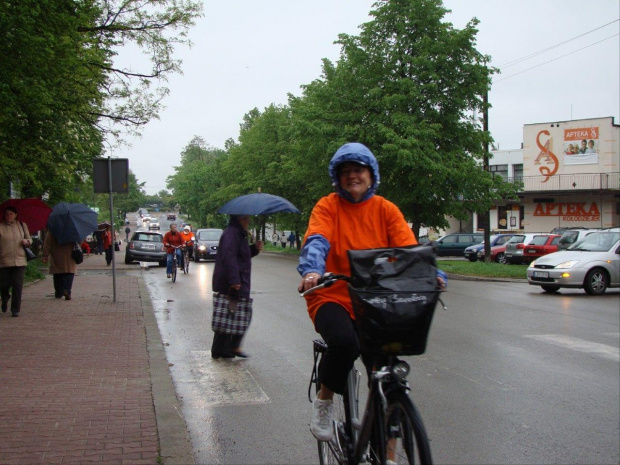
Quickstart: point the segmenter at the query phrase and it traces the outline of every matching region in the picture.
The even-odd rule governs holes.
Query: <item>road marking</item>
[[[238,359],[222,359],[212,360],[210,351],[192,351],[191,354],[194,361],[192,370],[197,384],[206,395],[200,401],[201,406],[206,407],[220,405],[234,405],[263,404],[269,402],[269,398],[260,387],[252,375],[244,366],[245,361]]]
[[[603,344],[590,342],[585,340],[554,334],[548,334],[546,335],[527,335],[525,337],[549,343],[558,346],[581,352],[587,353],[620,363],[620,350],[615,347]]]

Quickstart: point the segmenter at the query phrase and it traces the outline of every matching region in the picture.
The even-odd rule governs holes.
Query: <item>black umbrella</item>
[[[56,205],[49,216],[47,224],[48,228],[59,244],[75,242],[80,242],[98,228],[97,219],[97,214],[84,204],[78,203],[65,203],[63,202]]]
[[[232,215],[266,215],[279,212],[301,213],[293,204],[284,198],[270,194],[260,193],[245,195],[232,199],[220,208],[217,212]]]

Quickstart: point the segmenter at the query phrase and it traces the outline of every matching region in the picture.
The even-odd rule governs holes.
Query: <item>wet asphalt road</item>
[[[436,463],[480,464],[599,463],[619,463],[620,378],[619,333],[620,292],[616,289],[601,297],[591,297],[579,290],[569,290],[556,295],[544,295],[538,287],[517,283],[451,281],[445,301],[449,309],[436,311],[426,355],[411,358],[413,398],[420,409],[429,432]],[[253,356],[250,360],[214,361],[210,358],[211,277],[214,263],[191,263],[189,276],[180,275],[174,285],[165,276],[165,269],[153,267],[143,271],[155,311],[177,393],[191,438],[196,460],[200,464],[317,463],[316,445],[308,430],[310,411],[307,390],[312,363],[311,340],[316,337],[296,288],[298,281],[294,258],[265,254],[254,258],[253,279],[254,317],[243,348]]]

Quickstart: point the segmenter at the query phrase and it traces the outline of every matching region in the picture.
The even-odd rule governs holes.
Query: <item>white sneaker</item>
[[[333,404],[332,400],[325,400],[315,399],[313,403],[313,413],[310,425],[310,429],[315,438],[322,441],[330,441],[333,436],[332,414],[333,408]]]

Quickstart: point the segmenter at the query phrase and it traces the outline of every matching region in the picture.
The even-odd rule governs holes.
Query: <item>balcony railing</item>
[[[522,177],[506,178],[506,182],[521,182],[523,185],[523,192],[558,191],[600,190],[620,190],[620,172],[614,172],[610,173],[572,174],[555,175],[548,178],[545,176],[528,176]]]

